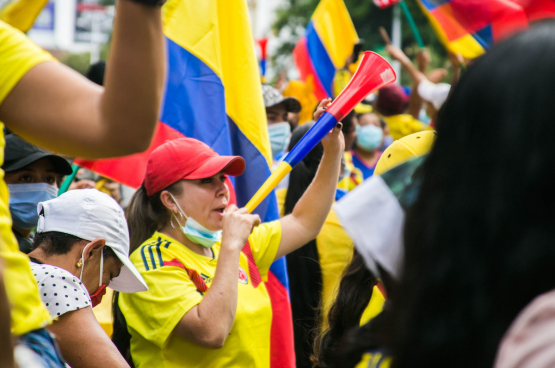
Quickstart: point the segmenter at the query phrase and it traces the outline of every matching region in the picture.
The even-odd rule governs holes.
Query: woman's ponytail
[[[126,211],[126,215],[130,239],[130,254],[139,247],[144,242],[152,236],[154,232],[163,227],[170,219],[171,213],[163,204],[160,199],[161,191],[150,197],[147,194],[144,185],[140,186],[131,199]],[[120,353],[126,360],[131,367],[134,367],[130,351],[130,344],[131,336],[128,331],[125,318],[119,307],[118,303],[119,293],[115,291],[114,295],[112,308],[113,318],[113,331],[112,340],[118,349]],[[181,195],[181,186],[177,182],[165,189],[174,195]]]
[[[134,194],[126,210],[126,214],[130,237],[130,254],[139,247],[143,242],[151,237],[154,232],[158,230],[167,223],[170,219],[171,214],[167,208],[162,204],[160,197],[161,191],[149,197],[143,184],[141,186]],[[163,190],[166,190],[175,195],[181,195],[181,186],[177,185],[179,182],[174,184]]]

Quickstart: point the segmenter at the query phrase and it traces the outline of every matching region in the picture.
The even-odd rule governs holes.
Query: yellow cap
[[[435,131],[422,131],[422,132],[411,134],[393,142],[383,153],[376,165],[374,172],[375,174],[380,175],[401,164],[413,158],[417,158],[429,152],[435,139]]]

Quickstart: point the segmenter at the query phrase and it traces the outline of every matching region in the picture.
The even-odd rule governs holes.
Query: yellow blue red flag
[[[451,53],[459,53],[466,58],[474,58],[482,54],[495,43],[502,39],[528,27],[530,22],[555,16],[555,2],[551,0],[482,0],[478,1],[458,0],[418,0],[419,5],[429,20],[439,39]]]
[[[333,91],[333,82],[336,71],[344,67],[347,59],[353,52],[354,46],[359,40],[357,33],[343,0],[321,0],[310,20],[304,35],[297,44],[293,52],[296,65],[302,81],[314,84],[314,93],[318,100],[328,97],[335,97]]]
[[[104,176],[134,187],[139,187],[143,180],[148,156],[153,149],[167,140],[185,136],[201,140],[222,155],[241,155],[247,163],[245,173],[237,178],[232,178],[238,206],[244,206],[271,173],[271,154],[260,82],[259,67],[255,53],[246,0],[170,0],[163,7],[163,22],[167,54],[167,78],[160,120],[151,146],[146,152],[124,158],[93,161],[77,160],[77,164],[90,169]],[[271,367],[294,367],[294,352],[292,323],[288,295],[285,262],[283,258],[272,264],[266,285],[272,304],[273,317],[271,329],[270,358]],[[279,219],[279,214],[275,194],[271,193],[257,209],[256,213],[265,221]]]

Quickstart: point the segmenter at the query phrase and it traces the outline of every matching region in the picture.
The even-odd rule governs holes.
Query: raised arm
[[[282,238],[276,255],[277,259],[299,248],[317,236],[322,227],[334,201],[339,175],[341,160],[344,149],[344,140],[341,130],[341,124],[339,123],[327,135],[322,141],[324,153],[314,180],[297,203],[291,214],[284,217],[280,220],[282,228]],[[330,103],[330,98],[321,101],[317,110],[314,115],[315,121],[325,112],[324,107]]]
[[[415,67],[410,59],[398,48],[392,45],[387,45],[386,49],[390,54],[391,58],[400,62],[403,68],[409,75],[412,81],[412,92],[406,112],[411,115],[417,120],[423,103],[417,91],[418,84],[426,77],[422,71]],[[427,56],[422,51],[419,58],[423,59]],[[423,64],[423,61],[419,60],[419,64]]]
[[[105,88],[99,87],[68,67],[56,62],[44,62],[33,67],[24,75],[0,105],[0,119],[8,128],[36,145],[72,156],[95,158],[119,156],[142,151],[148,148],[157,122],[163,90],[165,71],[165,59],[160,7],[144,5],[127,0],[119,0],[117,4],[115,24],[105,80]]]
[[[260,223],[259,215],[250,215],[245,208],[239,209],[232,204],[225,211],[221,246],[213,282],[200,303],[188,311],[178,323],[174,329],[174,333],[205,348],[218,349],[222,347],[232,328],[236,314],[238,290],[237,278],[239,265],[240,253],[253,228]]]

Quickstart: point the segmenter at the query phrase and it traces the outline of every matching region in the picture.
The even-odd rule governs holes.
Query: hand
[[[449,53],[448,56],[450,62],[454,70],[459,71],[462,65],[465,65],[465,61],[461,53],[453,54],[454,53]]]
[[[332,157],[337,156],[341,158],[343,154],[345,146],[345,142],[344,137],[342,131],[342,123],[337,123],[335,127],[329,132],[327,134],[321,141],[323,146],[325,155],[331,155]]]
[[[68,190],[81,189],[89,189],[94,188],[96,183],[95,182],[91,180],[87,180],[83,179],[84,180],[75,181],[71,184]]]
[[[431,82],[436,84],[441,82],[447,75],[447,70],[446,70],[442,68],[432,70],[427,76],[427,79]]]
[[[431,60],[430,54],[429,53],[427,49],[424,48],[417,51],[416,56],[416,60],[418,67],[418,68],[421,72],[425,73],[426,70]]]
[[[386,50],[390,55],[390,56],[393,60],[397,60],[403,64],[412,62],[410,60],[404,53],[401,49],[392,45],[386,45]]]
[[[246,208],[239,209],[234,205],[230,205],[225,211],[223,222],[222,248],[231,249],[241,251],[249,236],[251,234],[254,227],[259,225],[261,221],[259,216],[255,214],[249,214]]]
[[[325,98],[319,103],[317,108],[313,115],[314,119],[314,121],[317,121],[322,115],[325,111],[331,104],[331,98]]]

